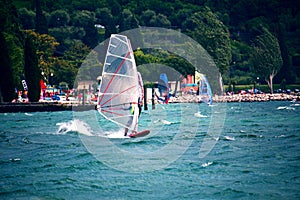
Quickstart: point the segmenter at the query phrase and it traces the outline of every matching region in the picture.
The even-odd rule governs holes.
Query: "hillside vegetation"
[[[48,82],[50,75],[55,74],[51,84],[57,85],[61,82],[67,82],[71,88],[78,70],[85,58],[92,49],[112,34],[135,28],[140,26],[161,27],[177,30],[191,37],[202,45],[214,59],[222,75],[225,84],[250,84],[259,80],[261,84],[272,81],[278,84],[284,82],[288,84],[299,83],[300,71],[300,2],[292,0],[267,0],[263,1],[255,0],[181,0],[138,0],[134,1],[124,0],[19,0],[1,0],[0,17],[1,28],[0,39],[2,47],[0,51],[1,73],[6,75],[0,82],[2,100],[9,101],[14,95],[16,89],[23,89],[21,80],[25,78],[34,85],[38,79],[31,80],[25,69],[35,70],[35,76],[43,76]],[[176,69],[185,75],[193,71],[191,67],[186,61],[166,52],[159,52],[159,50],[149,50],[139,49],[135,54],[138,65],[154,61],[172,66],[176,59]],[[29,64],[37,63],[36,66],[25,66]],[[96,62],[90,65],[102,65]]]

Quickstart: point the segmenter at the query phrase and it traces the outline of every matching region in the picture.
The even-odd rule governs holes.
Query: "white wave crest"
[[[81,134],[89,136],[93,136],[92,132],[89,126],[84,122],[77,119],[76,119],[66,122],[57,123],[56,125],[60,127],[57,129],[56,134],[65,134],[69,132],[77,132]]]
[[[205,115],[203,115],[199,112],[195,113],[194,112],[194,116],[200,118],[207,118],[207,116]]]
[[[277,107],[277,110],[295,110],[295,108],[288,106],[281,106]]]
[[[236,139],[234,137],[226,136],[224,136],[225,141],[226,140],[233,141]]]
[[[208,167],[208,166],[213,164],[213,162],[208,162],[204,163],[200,166],[204,167]]]

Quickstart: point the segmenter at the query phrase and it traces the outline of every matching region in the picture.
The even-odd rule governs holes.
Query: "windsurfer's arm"
[[[164,99],[161,98],[155,93],[156,98],[160,101],[164,102]]]

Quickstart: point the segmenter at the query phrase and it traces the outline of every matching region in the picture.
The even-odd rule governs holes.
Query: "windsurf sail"
[[[169,94],[169,89],[168,78],[166,74],[165,73],[161,73],[163,74],[160,74],[160,80],[158,82],[158,88],[161,96],[165,96]]]
[[[125,128],[137,131],[138,117],[138,99],[140,94],[140,90],[135,60],[131,45],[129,39],[123,35],[112,34],[110,38],[102,73],[102,78],[99,91],[97,105],[98,112],[107,119]]]
[[[158,89],[161,97],[160,97],[156,94],[155,94],[158,100],[162,101],[162,102],[167,104],[170,97],[170,90],[169,86],[168,79],[167,75],[165,73],[161,73],[163,74],[160,74],[160,80],[158,82]],[[164,98],[161,98],[162,97]]]
[[[200,74],[200,77],[198,90],[197,92],[199,96],[198,96],[200,101],[206,103],[210,105],[212,105],[212,91],[209,83],[207,79],[204,74]]]

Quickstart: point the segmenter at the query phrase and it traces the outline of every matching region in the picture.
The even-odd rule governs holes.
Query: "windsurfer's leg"
[[[138,118],[140,116],[142,109],[142,105],[138,104],[139,112]]]
[[[126,137],[129,129],[127,127],[128,127],[130,127],[133,121],[133,117],[130,117],[129,121],[127,122],[127,126],[125,129],[124,137],[125,135]]]

